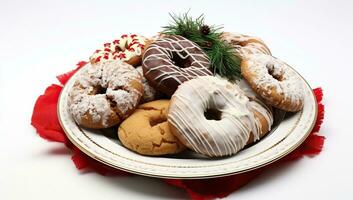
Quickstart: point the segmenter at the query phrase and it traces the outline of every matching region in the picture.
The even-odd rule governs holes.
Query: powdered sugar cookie
[[[103,62],[92,66],[87,66],[78,78],[69,94],[69,108],[73,117],[77,123],[85,127],[98,129],[110,127],[120,123],[124,119],[128,117],[135,109],[138,104],[143,93],[143,88],[141,78],[137,70],[130,65],[124,62],[116,60]]]
[[[242,61],[241,66],[242,75],[247,81],[253,90],[263,98],[269,104],[280,109],[293,112],[301,110],[303,107],[304,97],[302,91],[302,87],[301,82],[298,77],[290,68],[287,64],[280,60],[269,55],[259,54],[255,55],[250,55]]]

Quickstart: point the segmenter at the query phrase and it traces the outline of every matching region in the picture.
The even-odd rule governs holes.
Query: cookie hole
[[[118,85],[120,86],[116,86],[112,89],[115,90],[125,90],[126,92],[126,88],[124,86]]]
[[[210,108],[209,108],[204,112],[204,116],[205,116],[207,120],[214,120],[218,121],[221,120],[222,114],[222,112],[216,109]]]
[[[96,94],[105,94],[107,89],[108,88],[98,87]]]
[[[274,65],[272,63],[268,63],[266,66],[267,69],[269,74],[275,79],[279,81],[282,81],[283,79],[282,73],[280,73],[276,72]]]
[[[174,52],[173,51],[172,60],[176,66],[180,67],[181,68],[186,68],[190,66],[191,64],[190,58],[189,60],[186,53],[187,52],[179,52],[179,54],[178,54]],[[182,55],[179,55],[180,54]]]
[[[107,96],[107,100],[110,105],[110,106],[114,111],[116,109],[117,105],[118,104],[114,101],[113,100],[111,97]]]
[[[155,126],[159,124],[168,121],[165,119],[161,118],[153,119],[151,118],[149,122],[151,127]]]

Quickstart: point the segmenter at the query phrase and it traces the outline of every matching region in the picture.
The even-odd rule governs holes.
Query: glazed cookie
[[[186,81],[199,76],[206,76],[213,75],[210,69],[210,62],[208,57],[201,48],[191,41],[181,36],[173,35],[169,35],[159,38],[153,42],[146,50],[143,57],[143,64],[142,64],[144,75],[151,85],[159,91],[169,96],[173,94],[179,85]]]
[[[191,149],[201,154],[212,157],[227,156],[233,155],[243,148],[248,143],[251,133],[253,138],[252,143],[263,136],[256,121],[250,102],[242,90],[236,85],[226,80],[211,76],[202,76],[188,81],[179,86],[177,90],[172,97],[169,109],[168,120],[170,128],[174,135],[178,137],[182,143]]]
[[[142,57],[145,47],[145,45],[149,43],[147,39],[142,36],[135,34],[124,34],[115,40],[111,42],[105,43],[101,49],[96,50],[90,58],[91,64],[113,60],[120,60],[128,63],[134,66],[140,65]]]
[[[167,112],[169,104],[169,100],[157,100],[151,102],[140,105],[136,111],[128,118],[121,124],[118,130],[118,135],[120,140],[124,146],[133,151],[145,155],[149,155],[153,156],[170,154],[174,154],[180,152],[186,148],[171,132],[167,120]]]
[[[245,94],[249,99],[250,109],[254,114],[255,118],[255,124],[260,134],[260,138],[262,137],[270,131],[274,121],[273,115],[273,111],[272,107],[265,103],[265,101],[258,95],[252,89],[244,79],[240,79],[237,83],[240,88]],[[254,139],[252,132],[248,141],[248,144],[253,143]]]

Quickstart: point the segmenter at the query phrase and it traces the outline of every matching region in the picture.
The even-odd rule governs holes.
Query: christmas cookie
[[[259,38],[241,34],[235,33],[224,32],[221,36],[225,41],[233,47],[234,47],[238,55],[239,55],[243,58],[247,56],[247,55],[256,54],[262,54],[271,55],[271,51],[270,50],[264,42]]]
[[[212,75],[210,68],[210,63],[206,54],[194,43],[180,36],[173,35],[169,35],[158,39],[150,45],[146,50],[143,57],[143,69],[145,77],[153,87],[169,96],[171,96],[180,84],[186,81],[194,78],[198,76],[207,76]]]
[[[226,80],[211,76],[199,77],[192,80],[182,83],[172,97],[169,109],[168,120],[170,127],[174,135],[177,136],[182,143],[191,149],[201,154],[213,157],[224,156],[228,156],[236,153],[244,147],[248,142],[252,134],[253,139],[251,142],[259,139],[263,135],[259,127],[256,123],[256,119],[251,106],[249,99],[237,85]]]
[[[185,147],[171,132],[167,120],[167,112],[169,104],[169,100],[159,100],[151,102],[140,105],[136,111],[128,118],[121,124],[118,130],[118,135],[120,140],[124,146],[133,151],[145,155],[149,155],[153,156],[170,154],[174,154],[179,152],[185,149]]]
[[[244,79],[239,80],[237,83],[240,88],[245,94],[249,99],[250,106],[250,110],[254,113],[255,119],[255,124],[260,134],[260,138],[262,137],[271,130],[271,127],[273,123],[273,116],[272,107],[266,104],[262,98],[258,95],[252,89]],[[248,144],[254,142],[254,138],[252,132],[248,141]]]
[[[101,62],[91,66],[87,66],[78,78],[69,94],[69,108],[73,117],[78,124],[88,128],[93,128],[97,129],[110,127],[120,123],[124,119],[128,117],[133,112],[137,106],[143,93],[143,88],[141,78],[137,70],[127,63],[117,60],[111,60],[113,61]]]
[[[119,38],[111,42],[107,43],[100,49],[96,50],[92,56],[90,57],[90,61],[92,64],[100,62],[103,62],[111,60],[120,60],[128,63],[134,66],[140,65],[142,56],[147,40],[142,36],[135,34],[124,34]]]
[[[140,74],[142,78],[142,82],[144,89],[144,95],[142,97],[141,102],[149,102],[155,100],[155,99],[158,95],[156,90],[152,87],[150,85],[145,77],[144,78],[142,67],[140,66],[135,69],[140,73]]]
[[[301,110],[303,107],[304,96],[303,96],[301,83],[297,76],[290,68],[287,64],[280,60],[269,55],[259,54],[249,55],[242,61],[241,66],[242,75],[247,81],[253,90],[263,98],[269,104],[280,109],[293,112]]]

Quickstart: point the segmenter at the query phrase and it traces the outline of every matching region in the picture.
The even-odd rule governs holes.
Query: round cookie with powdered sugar
[[[143,93],[143,89],[141,77],[138,71],[130,65],[124,62],[117,60],[113,60],[111,61],[97,63],[94,65],[86,66],[79,75],[72,89],[69,94],[69,109],[73,117],[78,124],[88,128],[93,128],[97,129],[102,128],[107,128],[119,124],[122,120],[126,118],[134,111],[138,104]]]
[[[208,76],[213,75],[210,69],[210,62],[208,57],[201,48],[191,41],[181,36],[173,35],[170,35],[159,38],[151,44],[149,46],[146,50],[143,57],[143,64],[142,64],[145,77],[153,87],[167,95],[170,97],[181,83],[199,76]]]
[[[233,47],[238,55],[243,58],[247,56],[247,55],[258,54],[262,54],[271,55],[271,52],[267,45],[265,44],[263,40],[257,37],[236,33],[234,33],[224,32],[221,36],[223,40]]]
[[[241,64],[241,68],[242,74],[253,90],[265,100],[270,105],[283,110],[287,111],[294,112],[298,111],[302,109],[304,104],[304,95],[303,95],[301,82],[298,78],[294,71],[290,69],[289,65],[280,60],[269,55],[259,54],[255,55],[249,55],[243,60]]]

